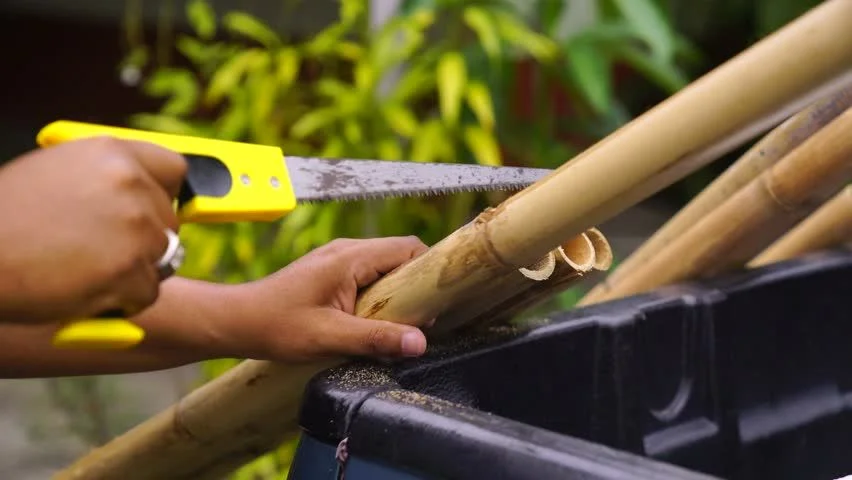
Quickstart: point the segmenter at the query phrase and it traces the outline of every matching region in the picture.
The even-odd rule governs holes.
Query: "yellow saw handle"
[[[188,171],[181,192],[176,202],[176,212],[181,223],[201,223],[276,220],[296,208],[296,199],[284,161],[283,151],[277,147],[139,130],[63,120],[47,124],[37,135],[37,144],[42,147],[48,147],[75,140],[101,136],[149,142],[182,154],[187,161]],[[91,319],[74,320],[63,325],[53,338],[53,344],[60,348],[116,349],[131,348],[144,340],[144,330],[125,319],[120,311],[110,311]]]

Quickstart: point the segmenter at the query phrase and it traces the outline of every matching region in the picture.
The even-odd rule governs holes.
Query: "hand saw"
[[[60,120],[47,125],[37,135],[37,145],[44,147],[95,136],[110,136],[121,139],[147,141],[182,154],[187,162],[187,171],[181,191],[176,201],[176,212],[181,223],[202,223],[277,220],[304,203],[390,198],[403,196],[438,195],[469,191],[521,190],[552,172],[550,169],[358,159],[342,159],[287,156],[277,147]],[[68,322],[55,334],[53,345],[68,348],[130,348],[143,340],[145,331],[113,312],[97,318]]]

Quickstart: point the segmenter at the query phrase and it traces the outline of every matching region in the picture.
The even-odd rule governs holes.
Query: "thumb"
[[[327,337],[327,348],[349,355],[376,357],[414,357],[422,355],[425,351],[427,342],[424,333],[417,327],[380,320],[374,320],[351,315],[336,309],[332,314],[333,334]]]

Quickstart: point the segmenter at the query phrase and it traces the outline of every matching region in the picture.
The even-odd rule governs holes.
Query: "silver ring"
[[[157,266],[161,280],[169,277],[174,274],[176,270],[180,267],[184,259],[185,250],[180,241],[179,235],[170,229],[165,229],[165,233],[168,239],[168,245],[164,254],[158,262]]]

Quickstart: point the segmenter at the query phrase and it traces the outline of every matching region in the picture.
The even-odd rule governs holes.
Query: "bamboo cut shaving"
[[[536,281],[543,281],[549,278],[555,270],[556,264],[556,257],[553,252],[549,252],[548,254],[533,265],[525,268],[520,268],[519,272],[527,278]]]

